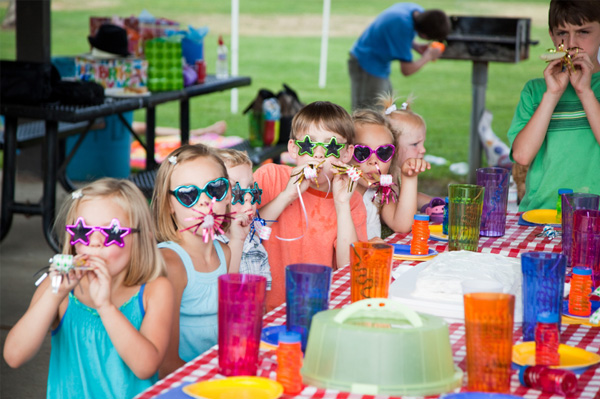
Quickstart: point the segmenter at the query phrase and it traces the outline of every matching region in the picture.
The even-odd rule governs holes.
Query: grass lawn
[[[350,109],[350,90],[346,64],[349,50],[354,41],[377,14],[395,2],[387,0],[342,0],[332,1],[326,88],[318,88],[322,0],[289,1],[253,0],[240,2],[239,74],[252,77],[252,85],[239,89],[239,109],[243,110],[260,88],[279,90],[283,81],[296,90],[302,101],[329,100]],[[81,54],[90,50],[87,40],[89,16],[137,15],[145,8],[154,15],[179,21],[182,26],[208,26],[210,30],[204,45],[208,73],[214,73],[217,36],[222,33],[226,43],[230,43],[230,1],[182,0],[110,0],[98,1],[52,0],[52,56]],[[470,125],[472,62],[439,60],[410,77],[401,76],[397,62],[393,64],[392,83],[401,99],[412,93],[416,98],[413,108],[427,120],[428,130],[426,146],[429,154],[443,157],[452,162],[468,161],[468,141]],[[517,64],[493,63],[489,64],[486,106],[494,115],[493,130],[504,142],[522,88],[527,80],[541,76],[545,65],[538,56],[552,45],[547,32],[548,0],[511,1],[505,0],[424,0],[419,2],[424,8],[442,8],[450,15],[478,15],[532,18],[531,38],[541,43],[530,48],[530,58]],[[206,126],[223,119],[228,123],[228,134],[246,136],[248,129],[246,116],[230,113],[230,94],[226,92],[196,98],[191,101],[191,129]],[[422,176],[421,181],[437,195],[442,195],[446,183],[465,179],[450,173],[447,166],[437,166]],[[157,125],[178,127],[178,105],[170,102],[157,108]],[[0,59],[15,59],[15,31],[0,31]],[[144,111],[136,111],[133,119],[144,121]],[[0,2],[0,19],[5,14],[7,2]]]

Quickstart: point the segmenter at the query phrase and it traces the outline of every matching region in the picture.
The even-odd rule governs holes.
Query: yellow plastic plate
[[[225,379],[205,381],[186,386],[182,389],[184,393],[198,399],[275,399],[280,397],[283,392],[283,388],[281,384],[276,381],[262,377],[230,377]]]
[[[552,368],[571,369],[577,369],[591,366],[600,362],[600,355],[589,352],[583,349],[562,344],[559,345],[560,364],[557,366],[551,366]],[[513,346],[512,359],[514,363],[521,366],[526,365],[535,365],[535,342],[531,341],[532,342],[525,342],[521,344]]]
[[[430,233],[430,237],[433,239],[440,241],[448,241],[448,235],[444,234],[443,233],[443,226],[438,224],[439,225],[429,225]]]
[[[555,209],[537,209],[525,212],[522,216],[525,221],[532,223],[543,225],[548,225],[559,226],[562,224],[557,221],[557,213]]]

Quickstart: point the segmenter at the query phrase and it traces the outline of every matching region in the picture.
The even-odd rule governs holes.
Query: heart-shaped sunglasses
[[[203,192],[211,199],[215,199],[217,201],[221,201],[226,197],[229,187],[229,183],[227,179],[223,177],[220,177],[205,184],[204,188],[200,188],[195,185],[182,185],[177,187],[173,190],[168,191],[175,196],[179,203],[185,207],[190,208],[196,204]]]
[[[395,146],[392,144],[387,144],[385,145],[378,146],[375,150],[365,145],[354,145],[354,151],[353,158],[359,163],[363,163],[371,157],[374,152],[378,159],[382,162],[386,163],[391,160],[395,153]]]

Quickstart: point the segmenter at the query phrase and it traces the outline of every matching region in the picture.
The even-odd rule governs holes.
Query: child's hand
[[[82,277],[88,271],[77,270],[75,269],[70,271],[66,274],[62,274],[56,271],[51,271],[46,278],[51,282],[48,285],[48,289],[52,290],[52,281],[55,277],[61,278],[61,282],[58,291],[55,295],[62,299],[66,297],[80,282]]]
[[[580,52],[576,55],[572,56],[572,62],[576,72],[571,71],[569,76],[569,80],[571,84],[577,93],[585,92],[583,91],[587,90],[591,90],[591,78],[594,66],[589,54]]]
[[[546,84],[548,92],[552,94],[561,96],[568,84],[569,80],[569,73],[567,69],[563,69],[562,63],[562,59],[558,59],[550,62],[544,71],[544,77]]]
[[[237,213],[231,223],[229,232],[230,240],[244,241],[249,233],[250,228],[253,218],[245,213]]]
[[[357,186],[358,183],[352,184],[352,190],[349,190],[349,186],[350,186],[352,182],[350,176],[346,173],[334,173],[332,180],[332,189],[331,189],[333,197],[336,203],[349,203],[351,196],[352,198],[353,193]],[[349,167],[350,165],[345,164],[341,162],[337,162],[334,164],[343,167]]]
[[[401,172],[402,176],[409,177],[416,176],[421,173],[432,168],[429,163],[423,159],[409,158],[404,163],[401,168]]]
[[[90,297],[95,308],[99,311],[104,306],[111,304],[111,284],[112,278],[109,273],[105,260],[96,256],[90,255],[88,258],[88,265],[92,270],[87,273],[89,283],[88,288]]]
[[[292,201],[298,198],[298,190],[297,186],[299,186],[301,194],[306,191],[310,185],[310,180],[303,177],[300,182],[296,183],[297,180],[301,177],[304,172],[304,168],[308,166],[308,163],[303,165],[299,165],[292,169],[290,179],[284,191],[289,197]],[[316,162],[312,164],[316,166]]]

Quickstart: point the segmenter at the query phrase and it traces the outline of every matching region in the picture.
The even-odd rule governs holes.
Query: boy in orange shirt
[[[267,294],[267,312],[285,301],[285,266],[295,263],[314,263],[328,265],[335,269],[349,264],[349,245],[356,241],[366,241],[366,212],[361,195],[354,191],[356,184],[352,185],[353,190],[349,190],[350,178],[348,174],[340,173],[332,165],[347,167],[353,155],[354,125],[350,116],[341,106],[328,102],[314,102],[304,107],[293,119],[291,136],[288,142],[288,152],[298,162],[295,168],[286,165],[268,164],[261,167],[254,174],[255,180],[263,190],[261,217],[267,220],[278,220],[271,224],[272,232],[270,240],[262,242],[269,254],[272,276],[272,289]],[[305,169],[317,173],[316,179],[304,174]]]

